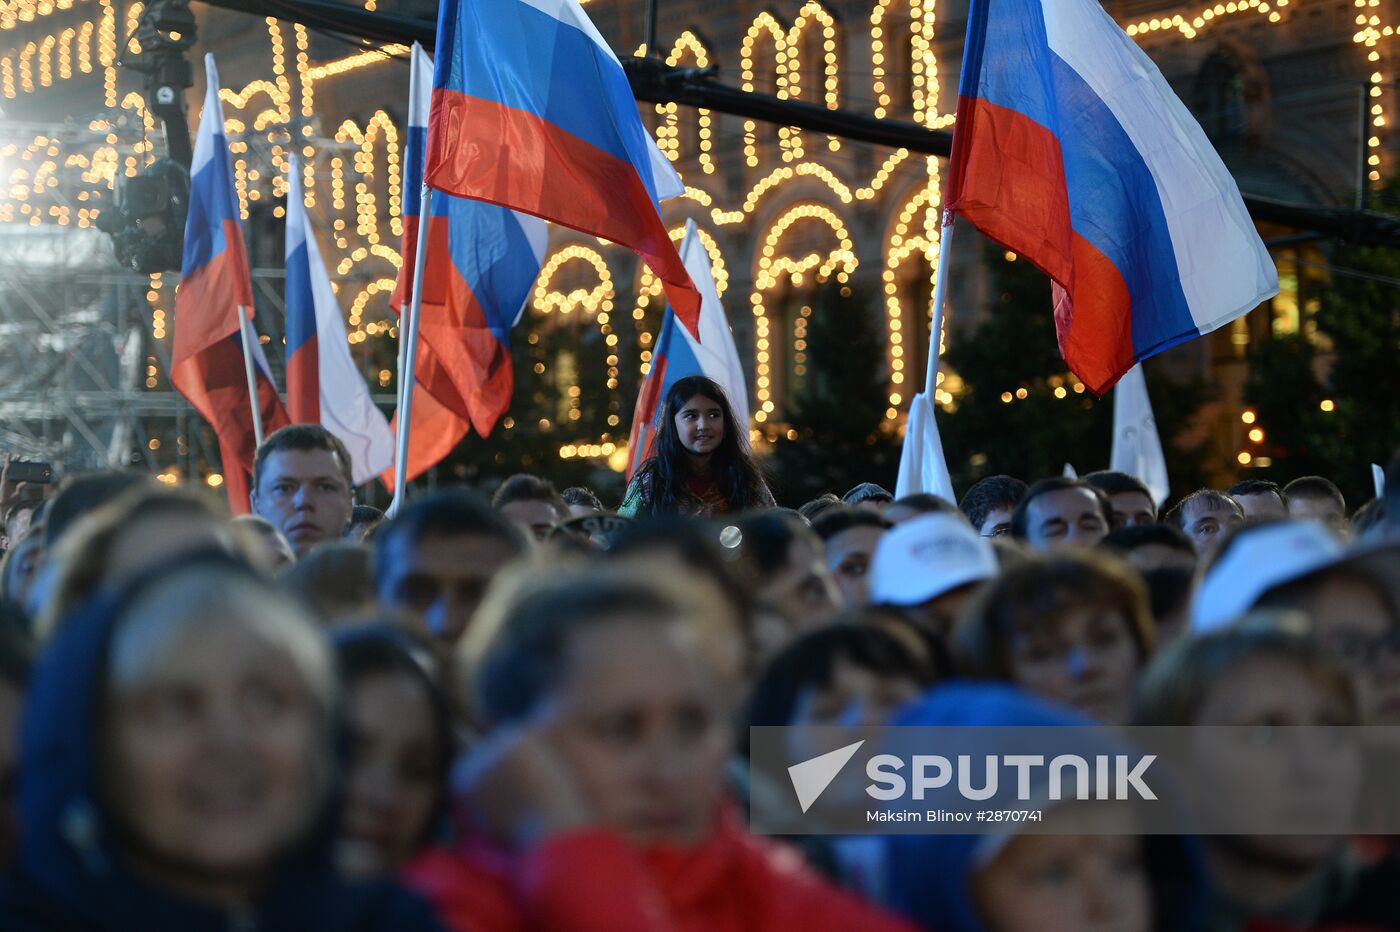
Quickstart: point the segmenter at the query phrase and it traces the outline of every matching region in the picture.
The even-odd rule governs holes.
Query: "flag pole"
[[[948,277],[950,250],[954,227],[952,214],[945,210],[943,214],[938,265],[936,272],[933,297],[932,320],[928,361],[926,368],[926,380],[925,393],[931,400],[936,398],[937,379],[940,357],[941,337],[943,326],[946,285]]]
[[[264,439],[263,427],[257,393],[249,325],[246,313],[246,306],[238,305],[239,331],[242,345],[245,367],[256,445],[260,447]]]
[[[400,321],[400,387],[395,464],[395,490],[388,511],[389,517],[395,515],[402,504],[406,486],[406,476],[411,417],[425,267],[427,219],[431,217],[433,191],[425,181],[421,191],[418,233],[415,239],[414,277],[407,321]]]

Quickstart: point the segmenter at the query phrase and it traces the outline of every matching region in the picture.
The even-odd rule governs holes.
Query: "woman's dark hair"
[[[438,767],[434,782],[438,789],[431,816],[419,841],[420,848],[431,840],[440,827],[446,812],[448,774],[457,750],[451,705],[441,681],[441,666],[430,643],[401,626],[386,622],[376,622],[341,631],[334,639],[334,648],[344,695],[349,695],[358,681],[376,676],[406,675],[419,684],[427,696],[432,717],[432,728]]]
[[[782,571],[790,562],[792,548],[797,541],[804,539],[811,541],[820,553],[822,544],[816,534],[799,513],[785,509],[771,509],[760,512],[749,512],[732,520],[740,534],[735,567],[742,579],[755,583]]]
[[[796,510],[807,520],[815,522],[817,518],[829,509],[839,506],[844,507],[842,500],[832,492],[825,492],[820,496],[803,504]]]
[[[711,579],[724,598],[732,607],[746,632],[751,628],[755,609],[752,596],[736,575],[727,558],[728,554],[720,542],[721,527],[711,522],[699,522],[678,517],[670,517],[631,524],[617,535],[606,555],[607,560],[623,560],[635,556],[649,556],[669,552],[687,567]]]
[[[1289,628],[1286,616],[1262,614],[1247,617],[1232,627],[1196,637],[1183,638],[1170,645],[1146,669],[1140,678],[1132,723],[1150,726],[1186,726],[1193,725],[1213,689],[1246,664],[1265,661],[1291,665],[1307,673],[1316,683],[1341,699],[1347,708],[1348,724],[1356,724],[1359,715],[1350,674],[1312,636]]]
[[[476,671],[472,706],[484,725],[492,728],[518,721],[530,715],[541,699],[559,684],[570,643],[578,633],[620,616],[634,617],[661,625],[681,616],[684,609],[661,590],[633,581],[604,578],[581,578],[568,585],[556,585],[525,596],[512,609]]]
[[[831,685],[838,662],[843,660],[855,666],[878,673],[882,677],[907,678],[922,686],[931,684],[939,673],[892,633],[870,624],[842,622],[824,627],[800,637],[773,657],[760,674],[746,704],[746,726],[785,726],[791,724],[800,697],[805,690],[826,688]],[[741,729],[741,741],[746,744],[748,732],[747,727]]]
[[[712,458],[713,470],[718,487],[726,500],[729,512],[738,512],[757,504],[759,490],[763,485],[762,474],[750,455],[746,425],[738,425],[724,391],[714,380],[701,376],[692,376],[680,380],[673,385],[666,397],[656,436],[656,454],[640,467],[639,472],[651,475],[652,493],[649,504],[650,514],[678,514],[685,510],[682,506],[691,500],[684,481],[689,468],[686,454],[675,426],[675,418],[691,397],[700,396],[715,402],[721,410],[724,423],[723,437]]]
[[[28,633],[28,621],[17,606],[0,603],[0,683],[6,683],[18,691],[23,693],[33,661],[34,648]]]
[[[1058,625],[1067,612],[1076,607],[1108,607],[1123,617],[1135,645],[1139,667],[1148,663],[1155,646],[1155,629],[1145,586],[1137,574],[1122,560],[1108,553],[1062,550],[1049,555],[1035,557],[1009,569],[980,592],[966,608],[954,628],[953,647],[960,672],[975,678],[1012,680],[1011,645],[1015,636],[1035,627]]]

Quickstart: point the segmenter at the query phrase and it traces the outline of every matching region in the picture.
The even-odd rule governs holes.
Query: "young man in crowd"
[[[869,482],[864,482],[852,488],[841,498],[844,504],[880,513],[894,501],[894,495],[883,487],[875,483]]]
[[[1031,486],[1012,514],[1010,531],[1013,536],[1023,541],[1033,550],[1042,551],[1062,546],[1092,547],[1103,539],[1110,530],[1110,507],[1107,497],[1097,488],[1080,479],[1056,477],[1040,480]]]
[[[1028,490],[1027,484],[1021,480],[1007,475],[996,475],[979,480],[965,494],[959,507],[973,527],[982,537],[999,537],[1010,533],[1011,515]]]
[[[1306,476],[1294,480],[1284,487],[1283,493],[1287,506],[1289,517],[1320,520],[1344,538],[1349,536],[1346,501],[1341,491],[1334,483],[1322,476]]]
[[[930,635],[945,641],[970,598],[982,583],[996,576],[998,569],[996,554],[990,542],[979,536],[959,515],[942,513],[922,516],[899,525],[884,535],[875,552],[870,590],[871,604],[893,607]]]
[[[299,557],[318,544],[341,539],[351,524],[354,492],[350,456],[343,443],[331,432],[316,424],[297,424],[282,428],[265,439],[255,455],[251,501],[254,512],[267,520],[284,535]]]
[[[1202,555],[1209,554],[1228,531],[1245,520],[1244,511],[1230,496],[1212,489],[1201,489],[1185,497],[1166,513],[1164,521],[1180,529]]]
[[[601,513],[605,510],[601,502],[591,489],[584,487],[569,487],[559,494],[566,507],[568,518],[584,517]]]
[[[1288,518],[1288,508],[1285,502],[1283,490],[1275,483],[1269,480],[1251,479],[1234,484],[1226,492],[1243,511],[1246,520],[1255,520],[1265,518]]]
[[[869,575],[876,548],[885,532],[891,528],[891,523],[872,510],[843,505],[824,512],[811,526],[825,544],[827,566],[834,576],[847,608],[855,608],[867,604],[869,597]]]
[[[467,628],[494,576],[507,564],[528,551],[528,542],[519,527],[472,493],[457,489],[433,493],[412,501],[376,532],[373,571],[378,598],[385,607],[405,612],[433,636],[448,644],[455,643]]]
[[[558,525],[571,516],[570,511],[552,483],[539,477],[527,474],[517,474],[507,479],[496,492],[492,499],[492,506],[504,516],[515,524],[535,542],[542,542],[548,539]]]
[[[1103,470],[1083,476],[1084,481],[1102,491],[1109,499],[1111,524],[1113,529],[1151,524],[1156,522],[1158,513],[1157,505],[1145,484],[1137,478],[1124,472],[1112,470]]]
[[[373,506],[356,504],[353,508],[351,522],[344,536],[344,540],[348,542],[357,543],[365,539],[384,520],[385,514],[382,510]]]

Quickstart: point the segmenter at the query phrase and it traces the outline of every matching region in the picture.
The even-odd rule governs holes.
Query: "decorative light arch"
[[[755,386],[759,408],[754,413],[755,420],[762,423],[774,413],[776,407],[772,395],[770,339],[770,323],[766,306],[766,295],[785,280],[799,286],[806,275],[813,274],[820,282],[835,273],[842,282],[859,266],[853,243],[846,225],[838,213],[827,205],[809,202],[794,205],[774,221],[765,234],[750,301],[755,319]],[[788,230],[801,221],[813,221],[827,227],[837,239],[837,246],[823,255],[814,252],[802,257],[778,256],[778,246]]]
[[[644,376],[649,373],[653,353],[651,347],[658,333],[648,328],[645,318],[652,300],[661,296],[663,291],[661,283],[648,266],[641,264],[636,301],[632,314],[637,333],[639,352],[639,371]],[[702,227],[697,227],[697,235],[705,249],[710,262],[717,293],[722,299],[729,286],[729,274],[721,249],[712,234]],[[678,243],[684,239],[685,225],[680,225],[670,229],[669,234],[672,240]]]
[[[675,102],[654,105],[659,119],[656,133],[658,147],[673,163],[681,158],[679,107]],[[697,68],[707,68],[710,61],[710,51],[695,34],[688,30],[679,36],[667,57],[667,64],[672,67],[678,66],[687,58],[692,58]],[[714,174],[716,167],[712,154],[713,132],[711,112],[705,108],[697,108],[696,113],[696,156],[703,174]]]
[[[580,243],[574,243],[561,248],[546,260],[537,279],[532,305],[541,314],[566,316],[576,312],[592,316],[604,340],[607,350],[606,365],[608,390],[614,392],[618,387],[618,338],[612,327],[611,320],[616,295],[611,271],[603,257],[597,250]],[[581,262],[591,267],[598,283],[591,288],[577,288],[567,293],[552,288],[554,280],[562,268],[572,262]],[[617,426],[619,403],[615,394],[609,400],[609,425]],[[573,393],[570,398],[570,418],[577,418],[579,396]],[[543,363],[537,363],[535,369],[537,376],[544,373]],[[538,335],[532,331],[528,338],[531,344],[538,342]]]
[[[910,104],[915,121],[939,129],[954,122],[954,115],[939,113],[940,82],[937,55],[933,44],[936,34],[936,0],[908,0],[910,21],[908,35],[895,39],[889,36],[887,22],[892,6],[907,0],[877,0],[870,17],[873,91],[876,103],[874,116],[884,118],[894,102],[887,59],[893,41],[908,41],[910,56]]]
[[[919,385],[906,390],[905,313],[899,290],[898,275],[903,264],[913,256],[920,256],[928,264],[930,283],[936,274],[941,248],[941,191],[937,158],[928,158],[928,183],[918,189],[900,211],[886,245],[884,266],[882,273],[886,312],[891,375],[886,421],[894,421],[898,416],[898,408],[908,394],[918,391]],[[924,319],[931,318],[931,306],[915,318],[915,326],[927,326]],[[941,402],[945,400],[941,394],[936,400]]]

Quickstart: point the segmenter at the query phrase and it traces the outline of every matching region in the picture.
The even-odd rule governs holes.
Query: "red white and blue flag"
[[[1096,0],[971,0],[947,200],[948,209],[967,218],[986,235],[1030,260],[1055,282],[1057,330],[1062,356],[1089,389],[1102,394],[1138,361],[1230,322],[1278,292],[1277,273],[1230,175],[1204,133],[1145,53],[1118,26]]]
[[[394,438],[386,418],[375,405],[362,373],[351,357],[344,320],[304,205],[299,161],[294,154],[289,158],[285,252],[286,272],[285,305],[286,309],[287,407],[293,423],[315,423],[323,426],[343,442],[351,456],[352,479],[357,486],[375,477],[393,464]]]
[[[575,0],[442,0],[439,15],[426,176],[433,189],[506,206],[627,246],[644,260],[661,281],[681,323],[697,337],[701,302],[660,216],[658,203],[683,191],[675,172],[646,133],[622,65]]]
[[[655,345],[651,366],[640,390],[632,424],[627,474],[629,478],[646,459],[653,455],[658,418],[666,396],[677,381],[693,376],[705,376],[715,381],[724,391],[736,421],[746,430],[749,422],[748,390],[738,351],[713,278],[710,259],[693,220],[688,222],[679,254],[702,297],[698,327],[700,336],[699,341],[677,323],[673,308],[667,306]]]
[[[191,168],[191,188],[184,244],[181,279],[177,290],[170,380],[212,426],[220,443],[225,482],[232,511],[247,513],[249,485],[256,444],[239,326],[248,326],[255,367],[256,393],[264,431],[268,433],[289,422],[252,324],[254,306],[249,268],[242,232],[240,211],[225,131],[215,62],[212,53],[205,58],[207,80],[206,99],[196,139]]]
[[[433,69],[432,61],[416,43],[412,55],[408,132],[404,153],[403,264],[391,303],[397,310],[408,304],[412,294],[413,261],[421,229],[426,228],[427,251],[423,288],[417,381],[444,406],[466,420],[477,433],[487,437],[509,405],[514,383],[508,335],[523,313],[544,259],[548,233],[546,221],[493,204],[437,193],[433,198],[432,216],[423,224],[421,194]],[[410,451],[411,476],[417,460]],[[411,440],[419,433],[415,423]]]

